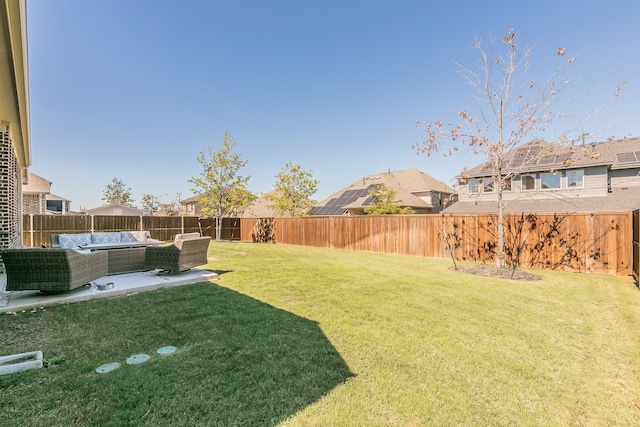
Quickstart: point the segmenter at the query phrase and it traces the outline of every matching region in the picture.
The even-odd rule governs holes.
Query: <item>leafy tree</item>
[[[125,206],[134,207],[133,203],[134,201],[131,197],[131,189],[126,187],[124,182],[114,177],[111,183],[107,185],[105,190],[103,192],[103,197],[101,200],[105,201],[105,205],[120,204]]]
[[[225,133],[221,149],[215,153],[212,145],[207,152],[202,151],[197,158],[198,162],[204,167],[199,177],[192,178],[188,181],[197,187],[191,191],[201,195],[198,202],[204,217],[212,217],[216,219],[216,239],[220,241],[222,218],[237,215],[250,202],[252,195],[247,189],[247,185],[250,178],[239,175],[240,170],[249,162],[241,159],[240,155],[231,151],[237,144],[229,133]]]
[[[156,196],[152,194],[142,194],[142,208],[145,213],[152,216],[160,210],[160,202],[158,198],[162,196]]]
[[[289,162],[274,176],[277,178],[274,191],[263,197],[271,202],[271,206],[278,211],[279,215],[288,214],[292,216],[307,216],[314,205],[310,197],[317,192],[317,186],[319,182],[312,177],[312,172],[306,171],[296,162]]]
[[[369,205],[364,208],[364,213],[368,215],[379,215],[402,214],[411,214],[415,212],[412,209],[407,207],[399,207],[399,201],[395,200],[396,193],[394,189],[388,187],[384,184],[381,184],[368,191],[373,200],[373,204]]]
[[[505,236],[503,220],[506,203],[502,193],[510,187],[511,179],[542,158],[551,155],[563,148],[571,147],[584,136],[582,134],[574,139],[569,136],[580,130],[584,121],[600,109],[594,111],[566,132],[543,144],[528,144],[531,140],[544,136],[549,126],[562,116],[561,109],[573,100],[571,96],[572,80],[567,77],[567,72],[576,59],[566,56],[566,50],[562,48],[555,51],[560,63],[546,80],[536,81],[529,76],[531,48],[519,49],[516,34],[512,28],[502,42],[502,49],[495,48],[495,38],[490,41],[488,51],[483,47],[479,39],[475,39],[474,48],[478,50],[481,60],[477,68],[472,69],[459,65],[461,73],[467,82],[476,92],[476,114],[463,109],[459,111],[459,124],[446,123],[441,119],[433,121],[418,121],[426,128],[423,132],[424,140],[412,146],[420,154],[431,155],[446,144],[445,156],[463,150],[469,150],[475,155],[483,156],[489,170],[487,174],[497,199],[497,229],[496,266],[502,267],[505,259]],[[507,161],[515,156],[521,157],[521,166],[506,168]],[[619,95],[617,90],[612,100]],[[465,178],[465,170],[460,178]]]

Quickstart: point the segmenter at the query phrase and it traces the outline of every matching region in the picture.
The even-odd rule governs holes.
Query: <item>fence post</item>
[[[93,233],[95,232],[94,223],[94,215],[89,216],[91,217],[91,232]]]
[[[636,281],[636,284],[640,283],[640,210],[632,211],[632,228],[632,263],[631,261],[632,269],[632,273]]]
[[[29,214],[30,230],[30,247],[34,248],[34,239],[33,218],[33,214]]]
[[[181,216],[181,234],[184,234],[184,216]]]

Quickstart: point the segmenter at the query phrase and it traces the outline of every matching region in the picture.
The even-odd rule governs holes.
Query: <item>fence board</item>
[[[496,236],[496,215],[398,215],[394,216],[355,216],[331,217],[275,218],[275,236],[278,243],[429,257],[438,258],[451,258],[448,242],[456,260],[491,263],[495,260]],[[526,267],[617,275],[631,275],[633,245],[631,228],[633,220],[631,213],[621,212],[589,214],[522,214],[505,216],[506,258],[511,265],[519,261],[519,265]],[[251,231],[259,219],[243,218],[240,222],[240,240],[253,241]],[[518,258],[519,247],[523,249]]]
[[[632,213],[632,234],[631,239],[633,248],[632,251],[632,271],[637,283],[640,282],[640,210],[637,210]]]
[[[64,215],[23,215],[23,245],[29,247],[50,246],[50,234],[71,233],[84,233],[110,231],[148,230],[152,238],[164,241],[172,241],[177,233],[201,232],[205,236],[216,237],[215,230],[215,219],[201,219],[197,217],[116,216]],[[238,218],[225,218],[222,223],[221,238],[225,240],[240,240],[240,223]]]

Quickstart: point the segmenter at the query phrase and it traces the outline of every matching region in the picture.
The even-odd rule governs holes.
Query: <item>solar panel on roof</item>
[[[371,205],[374,201],[373,197],[369,196],[363,203],[363,206]]]
[[[555,156],[555,160],[554,163],[557,164],[563,164],[568,162],[571,160],[572,154],[570,153],[563,153],[565,154],[560,154]]]
[[[517,156],[513,158],[509,165],[509,168],[516,168],[520,166],[524,163],[525,158],[520,156]]]
[[[557,156],[551,155],[547,156],[545,156],[541,157],[538,161],[538,165],[550,165],[555,163],[555,157]]]
[[[517,150],[509,165],[510,168],[516,168],[521,166],[526,163],[532,161],[539,154],[542,149],[540,146],[530,146],[532,147],[521,148]]]
[[[634,163],[638,161],[640,161],[640,152],[627,152],[623,153],[617,153],[616,155],[617,163],[621,164],[626,163]]]
[[[356,201],[360,198],[369,196],[369,191],[379,186],[376,184],[372,184],[365,188],[347,190],[337,197],[331,199],[323,206],[315,207],[310,214],[315,215],[344,215],[348,210],[344,207]],[[370,196],[364,204],[371,204],[366,202],[372,199],[371,198]]]

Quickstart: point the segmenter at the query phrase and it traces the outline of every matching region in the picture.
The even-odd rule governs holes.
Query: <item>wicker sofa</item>
[[[207,252],[211,237],[202,237],[197,233],[177,234],[172,245],[164,246],[150,246],[145,249],[145,269],[160,269],[165,270],[172,274],[187,270],[207,263]]]
[[[24,248],[20,249],[6,249],[0,252],[7,276],[6,291],[29,290],[52,291],[65,291],[75,289],[101,277],[106,276],[108,272],[108,254],[104,252],[81,252],[70,249],[46,248]]]
[[[123,247],[147,246],[150,244],[157,244],[162,243],[160,240],[152,239],[148,231],[117,231],[115,232],[103,232],[85,233],[63,234],[50,234],[51,248],[83,249],[103,249]]]

